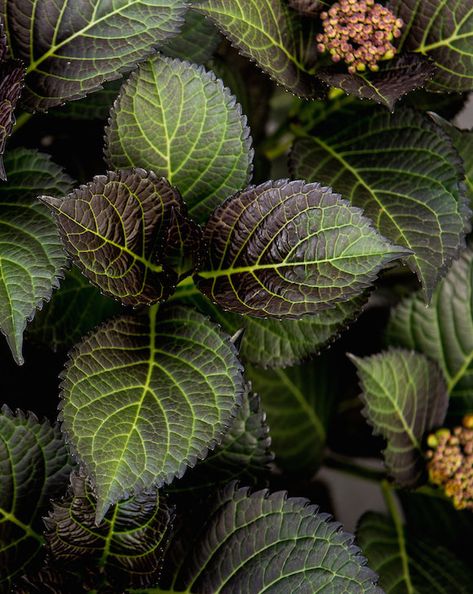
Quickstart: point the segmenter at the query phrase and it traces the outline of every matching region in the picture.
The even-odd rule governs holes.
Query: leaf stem
[[[324,459],[324,465],[329,468],[340,471],[358,478],[378,482],[382,481],[386,478],[384,472],[358,465],[352,462],[349,458],[332,453]]]
[[[16,119],[15,125],[12,133],[15,133],[20,129],[32,118],[33,114],[28,112],[22,112]]]

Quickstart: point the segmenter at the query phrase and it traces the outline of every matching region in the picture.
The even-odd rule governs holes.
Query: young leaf
[[[78,341],[88,332],[100,323],[113,315],[119,313],[122,309],[118,303],[100,294],[98,290],[90,284],[80,272],[73,268],[66,275],[58,291],[54,293],[50,302],[35,317],[28,329],[27,336],[33,340],[54,350],[72,347]]]
[[[328,121],[314,136],[296,141],[291,156],[291,167],[294,175],[334,186],[335,190],[350,198],[353,204],[362,208],[373,221],[380,232],[393,242],[411,249],[415,253],[406,261],[422,281],[426,298],[430,299],[433,290],[463,246],[467,207],[462,185],[463,172],[461,162],[447,135],[428,118],[413,110],[404,108],[391,115],[383,111],[368,114],[364,117],[342,117],[338,114]]]
[[[63,194],[70,190],[72,181],[48,156],[29,149],[17,149],[8,153],[5,160],[9,181],[0,185],[0,327],[6,338],[15,359],[19,365],[23,363],[22,348],[24,331],[27,323],[34,315],[36,309],[41,307],[43,302],[50,298],[53,288],[58,286],[58,280],[66,263],[64,251],[54,223],[45,207],[36,200],[36,196],[43,192]]]
[[[192,273],[200,264],[202,256],[202,230],[200,226],[187,217],[184,213],[184,209],[177,209],[173,208],[166,238],[164,242],[162,257],[164,264],[177,273],[179,279]]]
[[[53,504],[53,509],[45,520],[46,529],[45,536],[52,559],[57,564],[68,569],[75,567],[92,575],[97,588],[100,584],[100,580],[105,578],[109,584],[121,589],[133,586],[147,586],[155,583],[160,573],[163,556],[166,548],[174,513],[167,503],[164,497],[155,491],[143,493],[116,505],[109,510],[100,526],[95,525],[96,503],[92,489],[85,476],[76,473],[71,476],[71,492],[63,499]]]
[[[173,542],[169,550],[176,563],[171,591],[185,591],[197,594],[212,592],[229,592],[237,594],[261,594],[265,592],[344,592],[370,594],[381,594],[381,590],[375,586],[376,576],[365,564],[365,560],[353,544],[353,536],[342,531],[340,524],[330,521],[328,515],[318,512],[318,508],[302,498],[288,498],[285,492],[269,493],[261,490],[250,495],[247,488],[238,489],[234,482],[218,495],[212,509],[201,517],[207,520],[194,540],[188,539],[176,546]],[[185,554],[175,554],[183,549]],[[172,565],[168,559],[168,569]]]
[[[0,0],[0,16],[5,24],[13,57],[22,59],[27,67],[27,75],[24,100],[29,109],[47,110],[68,100],[80,98],[97,89],[106,81],[118,78],[121,71],[128,69],[151,53],[158,43],[177,33],[187,4],[182,0],[90,0],[86,3],[63,0]]]
[[[46,421],[41,422],[32,414],[24,414],[19,410],[15,415],[5,406],[1,408],[0,421],[0,568],[0,590],[7,589],[13,579],[20,576],[28,565],[37,558],[43,544],[41,518],[48,506],[50,498],[59,496],[65,490],[71,467],[67,451],[58,428],[52,426]]]
[[[65,247],[75,263],[87,278],[104,292],[130,305],[147,304],[166,299],[172,292],[177,281],[177,274],[165,267],[162,262],[162,245],[166,237],[174,209],[179,210],[183,205],[180,195],[164,178],[158,178],[154,173],[138,169],[118,172],[108,172],[106,176],[97,176],[88,184],[80,187],[64,198],[53,198],[45,195],[41,198],[54,212]]]
[[[472,308],[473,280],[473,250],[470,246],[453,265],[447,276],[439,285],[433,295],[431,307],[426,308],[419,295],[413,295],[402,301],[392,314],[387,333],[389,343],[420,351],[438,363],[445,377],[450,398],[449,414],[459,418],[473,410],[473,313]]]
[[[441,425],[445,417],[448,403],[448,395],[443,377],[437,366],[422,354],[400,349],[391,349],[385,352],[365,358],[350,356],[357,368],[362,390],[361,398],[365,406],[363,412],[374,429],[375,434],[381,434],[387,441],[387,448],[384,452],[386,468],[400,486],[413,487],[423,479],[425,464],[422,449],[422,439],[428,431]]]
[[[220,441],[241,400],[244,387],[241,366],[229,338],[212,322],[197,312],[181,307],[172,308],[158,318],[156,305],[140,316],[118,318],[104,325],[93,334],[83,340],[73,352],[67,365],[64,378],[62,411],[63,429],[93,478],[98,498],[96,518],[99,523],[109,507],[117,501],[156,485],[160,486],[182,476],[188,466],[192,466]]]
[[[234,98],[213,73],[205,71],[203,67],[158,55],[140,66],[125,84],[111,114],[110,124],[106,131],[106,158],[112,168],[143,167],[167,178],[170,182],[178,187],[188,206],[191,216],[202,221],[230,194],[246,186],[251,175],[253,152],[246,120]]]
[[[266,371],[251,367],[246,370],[247,376],[251,381],[254,388],[261,396],[271,431],[272,448],[275,452],[277,465],[286,472],[311,477],[320,465],[326,441],[327,428],[336,400],[336,380],[332,375],[334,370],[330,368],[330,361],[324,356],[296,367]]]
[[[339,302],[347,301],[361,293],[374,281],[379,270],[390,261],[408,255],[404,249],[390,244],[374,230],[359,209],[352,207],[329,189],[316,184],[306,184],[302,181],[279,180],[252,187],[231,197],[213,213],[204,231],[204,241],[208,246],[208,255],[197,275],[199,288],[212,300],[226,310],[258,317],[293,318],[327,309]]]
[[[411,53],[407,53],[389,61],[383,69],[377,73],[371,73],[367,76],[360,74],[353,75],[341,72],[334,68],[321,69],[317,71],[317,77],[327,84],[341,89],[348,94],[354,95],[362,99],[368,99],[385,106],[392,112],[397,101],[410,92],[418,88],[422,88],[432,77],[436,70],[436,66],[421,56]]]
[[[7,140],[11,133],[15,122],[14,115],[14,110],[22,92],[25,70],[22,64],[17,61],[10,60],[0,64],[0,180],[6,181],[6,174],[2,158],[5,150]]]
[[[403,48],[411,51],[415,51],[428,56],[433,60],[437,67],[437,72],[429,86],[433,90],[439,92],[459,92],[473,89],[473,6],[470,0],[466,2],[456,0],[452,3],[448,4],[442,0],[434,0],[427,2],[420,2],[416,0],[394,0],[390,3],[394,11],[404,22],[404,39]]]
[[[368,513],[362,517],[357,532],[358,541],[371,566],[380,575],[380,585],[386,594],[406,593],[413,594],[469,594],[472,576],[469,570],[447,549],[419,536],[411,537],[401,526],[397,526],[382,514]]]
[[[217,486],[223,487],[231,481],[237,479],[249,484],[256,483],[261,476],[267,473],[269,463],[273,460],[273,455],[270,450],[271,439],[269,435],[269,428],[266,422],[266,413],[262,410],[259,395],[250,392],[248,386],[242,402],[231,425],[225,434],[220,445],[193,469],[186,473],[184,477],[169,487],[168,491],[175,493],[191,492],[194,496],[201,489],[213,489]]]
[[[316,95],[316,78],[309,74],[301,60],[299,53],[298,25],[293,14],[289,12],[283,0],[236,0],[232,2],[225,0],[202,0],[196,8],[211,18],[226,37],[246,56],[253,60],[278,83],[293,93],[307,98]]]

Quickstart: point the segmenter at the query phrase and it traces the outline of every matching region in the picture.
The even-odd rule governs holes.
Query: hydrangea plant
[[[473,88],[473,0],[394,0],[387,5],[369,0],[97,0],[0,0],[0,327],[5,337],[2,353],[2,406],[0,414],[0,592],[30,593],[347,594],[471,593],[471,547],[473,496],[473,249],[470,243],[473,197],[473,132],[454,126]],[[337,506],[341,495],[329,472],[359,477],[384,495],[385,512],[354,508],[349,491]],[[339,522],[361,514],[354,529]]]

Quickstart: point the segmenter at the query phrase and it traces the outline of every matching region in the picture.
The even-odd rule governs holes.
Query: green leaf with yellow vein
[[[52,426],[46,421],[40,421],[32,414],[25,414],[18,410],[14,415],[5,405],[0,411],[0,568],[0,591],[9,592],[12,581],[23,573],[29,564],[37,560],[43,547],[42,528],[42,515],[46,512],[51,498],[61,495],[66,489],[71,466],[67,451],[58,428]]]
[[[357,539],[373,570],[379,574],[381,587],[386,594],[465,594],[469,594],[473,577],[470,571],[452,552],[435,542],[418,535],[412,535],[401,526],[397,526],[389,519],[381,514],[369,512],[362,517],[357,530]],[[436,522],[433,516],[430,522]]]
[[[0,328],[5,335],[14,357],[19,364],[23,363],[22,348],[24,331],[28,321],[32,319],[37,308],[41,308],[44,301],[50,298],[53,288],[57,287],[59,278],[66,263],[64,251],[54,223],[46,208],[35,199],[37,195],[44,192],[62,194],[70,190],[72,181],[59,166],[54,164],[47,155],[28,149],[17,149],[8,153],[5,159],[8,182],[0,184]]]
[[[226,310],[256,317],[295,318],[305,314],[314,314],[349,300],[362,293],[375,279],[380,269],[390,261],[406,256],[408,252],[402,248],[391,244],[376,232],[360,210],[351,206],[328,188],[299,181],[279,180],[252,187],[234,195],[213,213],[204,230],[204,242],[208,247],[208,254],[196,276],[199,287],[206,296]]]
[[[85,276],[106,294],[118,299],[124,304],[135,305],[152,303],[165,299],[171,294],[179,276],[162,262],[163,247],[172,219],[174,209],[179,210],[184,207],[179,193],[163,178],[159,178],[152,172],[137,169],[117,172],[108,172],[106,176],[97,176],[88,184],[80,187],[64,198],[42,196],[40,200],[49,206],[55,215],[61,237],[67,251]]]
[[[336,373],[330,366],[330,360],[323,356],[295,367],[266,371],[252,367],[246,369],[247,376],[255,390],[261,397],[271,431],[271,442],[276,464],[286,472],[311,477],[320,465],[326,441],[328,423],[337,401],[337,390]]]
[[[447,388],[440,369],[423,354],[401,349],[390,349],[382,353],[364,358],[349,356],[357,368],[362,390],[361,398],[364,404],[363,413],[374,430],[375,434],[383,436],[388,443],[384,454],[387,470],[400,486],[412,487],[421,482],[424,477],[425,463],[422,447],[422,439],[427,432],[443,424],[448,404]]]
[[[61,418],[64,431],[92,478],[98,499],[96,517],[99,523],[110,506],[119,500],[154,486],[160,486],[182,476],[188,466],[192,466],[220,441],[235,414],[244,390],[242,371],[234,346],[219,327],[201,314],[181,306],[165,310],[158,316],[158,306],[153,306],[141,315],[118,318],[102,326],[82,341],[73,352],[65,370]]]
[[[443,0],[431,0],[427,1],[411,0],[393,0],[390,4],[395,13],[403,19],[404,23],[403,48],[426,55],[433,60],[437,67],[437,72],[429,86],[431,90],[439,92],[457,92],[473,90],[473,3],[469,0],[454,0],[450,2]]]
[[[45,519],[45,537],[52,562],[68,570],[77,570],[88,573],[92,576],[88,580],[89,588],[99,588],[105,579],[107,583],[120,590],[127,587],[153,585],[160,575],[163,557],[169,540],[174,512],[173,508],[168,505],[166,498],[155,491],[141,494],[117,504],[109,510],[99,526],[95,525],[96,503],[92,488],[85,476],[75,473],[71,475],[71,489],[67,496],[53,504],[52,510]]]
[[[40,344],[48,347],[55,351],[59,349],[70,348],[88,332],[100,323],[115,314],[119,313],[122,309],[118,303],[111,299],[100,294],[99,290],[90,284],[87,279],[76,269],[74,268],[67,272],[58,290],[54,292],[51,301],[43,307],[41,311],[37,313],[32,323],[27,329],[27,338]]]
[[[427,309],[420,296],[415,294],[402,301],[392,313],[387,332],[388,343],[419,351],[438,363],[446,379],[449,396],[449,414],[459,418],[473,410],[473,250],[470,246],[453,265],[446,278],[442,280],[433,295],[431,306]]]
[[[330,185],[355,205],[364,209],[379,231],[390,240],[413,251],[407,262],[422,282],[426,299],[430,299],[433,290],[463,246],[465,233],[470,227],[470,215],[464,190],[462,163],[448,135],[428,117],[408,108],[404,108],[391,115],[381,110],[359,117],[352,114],[343,117],[338,114],[326,120],[311,136],[296,141],[289,161],[294,176]]]
[[[239,488],[232,483],[216,495],[210,505],[192,510],[195,529],[178,531],[169,548],[169,555],[166,560],[167,575],[161,580],[159,592],[183,592],[197,594],[218,592],[224,594],[261,594],[269,592],[299,594],[312,592],[346,594],[381,594],[381,590],[376,587],[377,575],[367,567],[358,547],[353,545],[354,536],[343,531],[340,524],[332,521],[329,515],[320,511],[305,498],[289,498],[285,492],[269,493],[265,490],[252,493],[246,488]]]
[[[316,94],[317,82],[314,76],[309,74],[299,54],[299,25],[295,13],[291,13],[283,0],[229,0],[203,0],[197,4],[197,9],[213,20],[217,26],[236,48],[252,60],[278,83],[293,93],[301,96],[310,97]]]
[[[112,112],[106,135],[105,155],[109,164],[112,168],[143,167],[165,177],[180,190],[194,218],[205,221],[208,215],[229,195],[245,186],[251,177],[253,152],[251,145],[250,132],[239,105],[221,81],[203,67],[158,55],[140,66],[124,85]]]
[[[0,0],[0,16],[4,22],[12,56],[23,60],[27,68],[27,74],[24,101],[29,109],[47,110],[68,100],[80,98],[97,89],[106,81],[118,78],[122,71],[131,69],[136,63],[152,53],[158,44],[178,32],[187,4],[182,0],[90,0],[83,2],[64,0]]]

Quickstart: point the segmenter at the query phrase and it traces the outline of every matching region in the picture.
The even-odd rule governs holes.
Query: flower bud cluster
[[[431,482],[442,487],[446,495],[452,499],[454,506],[458,509],[473,509],[473,413],[464,417],[462,425],[451,430],[444,428],[429,436],[427,443],[430,448],[427,452],[429,477]]]
[[[394,39],[400,37],[403,21],[395,16],[390,10],[373,0],[341,0],[332,5],[328,12],[322,12],[320,16],[324,32],[316,35],[317,47],[319,52],[329,51],[333,63],[343,61],[347,64],[349,73],[363,72],[368,68],[375,72],[379,70],[378,61],[392,59],[396,53],[396,49],[392,43]]]

